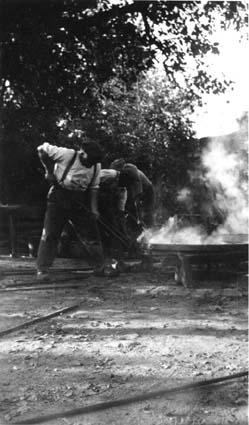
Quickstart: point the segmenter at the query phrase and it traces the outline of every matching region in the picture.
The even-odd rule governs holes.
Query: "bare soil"
[[[149,272],[123,273],[114,278],[92,277],[82,279],[80,288],[52,289],[48,290],[1,292],[0,307],[0,331],[82,301],[78,309],[4,336],[0,337],[0,424],[13,424],[30,419],[29,423],[44,423],[54,425],[164,425],[192,424],[221,425],[235,424],[244,425],[248,424],[247,405],[247,381],[243,378],[216,385],[153,397],[153,392],[189,383],[236,373],[247,369],[248,348],[247,341],[247,282],[237,278],[225,281],[197,281],[194,287],[189,289],[176,285],[172,277],[163,268]],[[32,261],[0,260],[0,268],[12,267],[15,272],[23,267],[35,268]],[[94,411],[94,405],[108,401],[117,403],[111,407]],[[66,412],[91,405],[93,412],[88,413]],[[57,266],[72,267],[75,263],[58,259]],[[18,277],[2,276],[0,284],[4,285]],[[55,413],[54,419],[34,420]],[[145,395],[145,400],[132,402],[138,395]],[[121,405],[116,402],[121,399],[130,401]]]

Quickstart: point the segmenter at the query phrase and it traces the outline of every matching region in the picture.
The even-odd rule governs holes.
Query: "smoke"
[[[205,233],[201,226],[187,226],[182,228],[176,216],[170,217],[164,226],[157,230],[148,229],[144,231],[143,235],[141,235],[141,239],[150,243],[151,244],[199,244],[203,243],[206,237]]]
[[[226,221],[220,226],[219,226],[213,236],[221,234],[247,234],[248,228],[248,198],[246,172],[244,168],[246,162],[243,157],[243,152],[239,151],[230,153],[225,143],[221,141],[220,142],[215,139],[211,141],[211,142],[207,150],[203,153],[202,160],[204,166],[207,170],[206,177],[213,188],[215,188],[217,192],[216,201],[217,207],[226,213]]]
[[[203,149],[199,164],[190,174],[190,186],[182,189],[178,194],[178,201],[185,205],[190,216],[195,219],[196,224],[187,224],[179,217],[171,217],[163,227],[157,230],[149,229],[144,233],[143,238],[151,243],[173,244],[196,244],[237,243],[247,241],[248,225],[248,190],[247,167],[247,153],[248,135],[241,137],[241,131],[227,136],[221,136],[210,139],[208,145]]]

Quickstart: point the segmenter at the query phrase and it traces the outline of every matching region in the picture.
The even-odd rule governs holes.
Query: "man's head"
[[[89,168],[96,164],[101,162],[103,158],[103,153],[101,148],[99,144],[93,141],[89,141],[87,142],[83,142],[79,151],[80,153],[80,158],[82,165],[83,165]]]
[[[115,160],[111,163],[109,168],[114,169],[118,171],[121,171],[124,167],[126,162],[124,158],[120,158]]]

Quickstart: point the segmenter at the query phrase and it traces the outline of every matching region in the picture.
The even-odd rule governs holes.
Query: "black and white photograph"
[[[248,167],[249,53],[248,1],[116,0],[0,0],[0,362],[0,425],[248,425]]]

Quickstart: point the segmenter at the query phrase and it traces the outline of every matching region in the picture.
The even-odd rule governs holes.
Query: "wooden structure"
[[[15,257],[21,254],[34,255],[35,250],[41,234],[43,222],[44,209],[40,206],[29,206],[17,204],[0,204],[0,254],[6,254]]]
[[[208,277],[209,270],[218,270],[222,267],[226,267],[227,271],[235,271],[240,269],[241,265],[247,264],[248,258],[248,243],[235,243],[233,244],[228,244],[196,245],[186,244],[182,245],[178,244],[152,244],[151,247],[152,254],[162,258],[164,263],[164,264],[173,265],[175,266],[175,279],[177,283],[180,283],[187,287],[191,285],[193,278],[193,272],[195,268],[201,268],[206,271]]]

